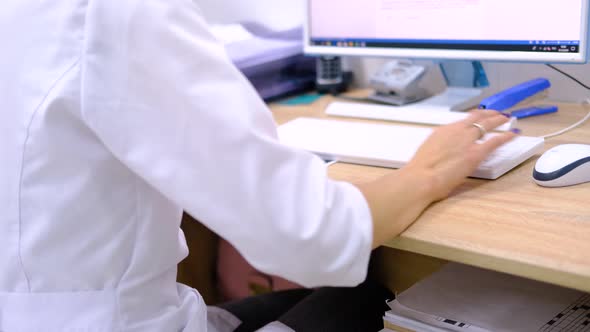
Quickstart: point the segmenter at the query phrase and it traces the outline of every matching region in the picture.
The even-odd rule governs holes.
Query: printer
[[[239,24],[213,25],[212,30],[215,36],[224,43],[226,51],[234,64],[246,76],[263,99],[267,101],[275,99],[314,88],[316,75],[315,64],[315,58],[303,55],[303,31],[301,27],[294,28],[282,31],[274,31],[255,23],[243,23]]]

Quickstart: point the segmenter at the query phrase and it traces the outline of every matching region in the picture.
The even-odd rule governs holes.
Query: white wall
[[[545,77],[549,79],[552,85],[549,91],[548,99],[554,101],[581,102],[590,97],[590,92],[573,81],[566,77],[542,64],[502,63],[484,63],[484,67],[488,76],[490,83],[490,87],[486,90],[485,95],[490,95],[503,89],[530,79],[541,77]],[[348,62],[354,70],[357,78],[356,85],[362,87],[368,85],[368,77],[378,69],[387,59],[349,59]],[[590,85],[590,64],[585,65],[558,65],[557,67],[569,73],[588,85]],[[425,86],[434,92],[441,91],[445,86],[444,80],[438,68],[435,65],[424,79],[429,82]],[[429,62],[418,62],[422,64],[433,65]]]
[[[294,27],[303,22],[305,0],[194,0],[202,9],[207,19],[212,23],[229,23],[245,21],[254,21],[275,29],[284,29]],[[555,101],[565,101],[578,102],[590,97],[590,92],[556,72],[543,65],[531,64],[484,63],[492,87],[485,93],[488,95],[515,84],[537,77],[546,77],[553,83],[548,98]],[[354,70],[356,77],[356,85],[360,87],[367,86],[368,77],[378,69],[386,60],[382,59],[370,59],[350,58],[345,60],[346,66]],[[590,65],[563,65],[559,67],[590,85]],[[428,82],[427,87],[436,92],[444,89],[444,81],[439,71],[435,68],[425,77]]]
[[[495,90],[508,87],[526,80],[542,76],[548,78],[552,84],[552,88],[549,91],[549,99],[558,101],[581,102],[590,97],[590,91],[587,90],[568,78],[542,64],[495,64],[487,64],[486,68],[491,82]],[[590,84],[590,65],[559,65],[557,67],[569,73],[588,85]]]

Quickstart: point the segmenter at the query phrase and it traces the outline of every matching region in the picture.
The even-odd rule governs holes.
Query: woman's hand
[[[447,197],[449,193],[464,181],[490,153],[516,136],[511,132],[499,134],[484,141],[480,141],[481,136],[508,121],[507,117],[497,111],[479,110],[474,112],[465,120],[437,128],[418,150],[413,158],[407,165],[397,172],[393,172],[375,181],[359,186],[369,205],[373,219],[373,246],[376,247],[401,233],[433,202]]]
[[[469,117],[459,122],[437,128],[418,150],[413,158],[406,167],[407,171],[420,173],[432,179],[431,187],[433,200],[439,200],[447,197],[453,189],[465,181],[466,177],[473,173],[480,163],[493,151],[515,137],[515,133],[509,132],[498,134],[484,141],[479,140],[482,134],[492,130],[508,121],[507,117],[500,112],[489,110],[478,110],[471,113]],[[483,131],[478,126],[483,127]]]

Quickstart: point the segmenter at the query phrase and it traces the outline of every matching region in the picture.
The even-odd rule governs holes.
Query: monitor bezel
[[[310,0],[305,0],[304,41],[304,53],[310,55],[319,55],[378,57],[403,58],[434,60],[470,60],[500,62],[522,62],[545,63],[588,63],[590,31],[588,25],[590,21],[590,0],[583,0],[581,18],[583,20],[581,28],[581,37],[579,48],[580,52],[576,53],[541,52],[503,51],[462,50],[411,48],[389,48],[367,47],[345,47],[318,45],[311,45],[310,30],[311,21],[310,4]]]

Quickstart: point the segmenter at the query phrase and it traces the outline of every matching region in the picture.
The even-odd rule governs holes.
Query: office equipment
[[[536,162],[533,172],[533,178],[538,185],[549,187],[556,187],[569,186],[587,182],[590,182],[590,145],[580,144],[563,144],[552,148],[545,152]]]
[[[391,323],[404,328],[408,321],[424,324],[429,329],[411,331],[421,331],[510,332],[555,331],[572,332],[584,331],[590,327],[590,294],[570,289],[456,263],[449,263],[436,272],[422,280],[397,296],[396,300],[389,303],[391,310],[385,313],[384,322],[386,326]]]
[[[216,25],[212,26],[212,32],[218,39],[224,43],[227,53],[232,61],[250,81],[263,99],[270,100],[303,91],[313,89],[315,80],[315,59],[303,55],[302,34],[302,28],[298,28],[281,31],[272,31],[260,25],[243,23],[245,24]]]
[[[298,118],[279,127],[278,132],[280,141],[285,144],[313,152],[323,157],[345,162],[393,168],[400,168],[410,161],[416,151],[422,143],[432,132],[431,128],[364,123],[324,119]],[[520,136],[495,151],[488,159],[483,162],[471,176],[479,178],[496,179],[542,150],[544,140],[539,138]]]
[[[482,100],[479,106],[480,109],[490,109],[500,111],[502,111],[512,107],[518,103],[548,89],[551,85],[547,79],[543,78],[538,78],[517,85],[504,90]]]
[[[441,61],[441,68],[448,87],[441,98],[448,103],[446,110],[459,110],[473,105],[482,88],[488,85],[484,67],[479,61],[522,61],[540,63],[585,63],[588,58],[588,34],[589,0],[573,0],[566,3],[547,1],[524,0],[515,2],[486,0],[482,1],[430,1],[408,0],[380,0],[371,5],[353,0],[338,1],[338,15],[334,15],[334,5],[321,0],[307,0],[307,21],[305,25],[304,53],[317,55],[380,56],[399,58],[415,58]],[[470,93],[457,93],[454,88],[470,89]],[[429,104],[432,98],[428,98],[418,103]],[[441,100],[435,100],[438,106]]]
[[[343,71],[342,61],[341,57],[335,56],[319,56],[316,61],[316,90],[320,93],[328,93],[336,95],[347,90],[352,80],[353,75],[351,71]]]
[[[419,82],[426,72],[426,67],[421,65],[417,65],[409,61],[393,60],[383,65],[370,79],[369,84],[376,91],[368,99],[388,104],[398,105],[402,105],[418,101],[425,98],[428,94],[426,90],[419,87]]]
[[[316,84],[320,87],[326,85],[338,85],[343,82],[342,71],[342,61],[340,57],[334,56],[321,56],[317,58],[316,65],[317,65],[316,72],[317,73],[316,80]]]
[[[341,102],[332,102],[326,108],[325,113],[329,115],[345,117],[384,120],[390,121],[436,125],[443,125],[462,120],[469,116],[469,113],[461,112],[441,112],[436,109],[432,109],[419,105],[410,105],[398,107],[385,105],[379,105],[359,103]],[[507,123],[497,128],[496,131],[506,131],[514,128],[517,122],[516,118],[511,118]]]
[[[538,105],[532,106],[516,110],[510,112],[510,116],[520,119],[528,117],[540,115],[554,113],[558,111],[558,106],[554,105]]]

